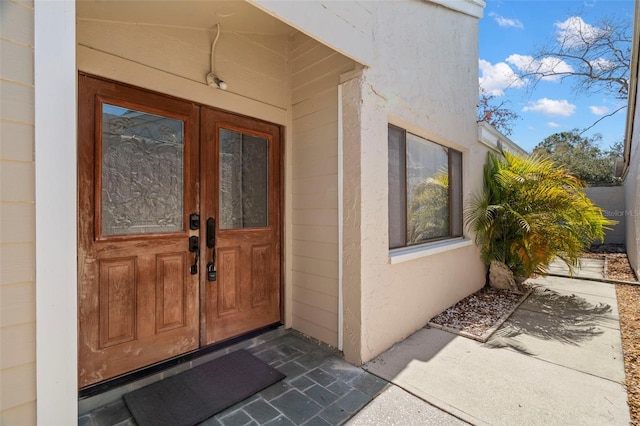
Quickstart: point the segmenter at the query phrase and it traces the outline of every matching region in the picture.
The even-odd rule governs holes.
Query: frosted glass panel
[[[269,143],[267,139],[241,133],[221,128],[219,135],[219,178],[219,223],[220,229],[234,229],[264,227],[268,227],[268,159]]]
[[[183,210],[184,172],[184,125],[183,121],[110,105],[103,103],[102,116],[103,135],[102,142],[102,210],[102,236],[179,232],[184,230]]]

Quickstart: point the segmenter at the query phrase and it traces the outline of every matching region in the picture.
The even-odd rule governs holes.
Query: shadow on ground
[[[497,348],[509,347],[517,351],[530,355],[535,355],[516,339],[524,335],[543,340],[552,340],[571,345],[577,345],[605,333],[601,327],[611,320],[612,309],[610,305],[602,303],[593,304],[584,298],[574,294],[562,294],[549,289],[536,288],[521,307],[492,337],[486,344],[488,347]]]

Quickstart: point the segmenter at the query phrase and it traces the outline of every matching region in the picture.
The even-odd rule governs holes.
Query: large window
[[[389,166],[388,170],[389,190],[389,248],[399,248],[437,240],[462,236],[462,153],[409,133],[405,130],[389,124],[388,147]]]

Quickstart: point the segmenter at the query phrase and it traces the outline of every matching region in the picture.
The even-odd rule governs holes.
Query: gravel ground
[[[480,336],[514,307],[522,295],[504,290],[499,290],[486,287],[462,300],[431,320],[437,324]],[[640,426],[640,286],[619,284],[616,285],[626,377],[625,383],[631,415],[631,426]],[[586,253],[586,257],[594,257],[606,259],[606,266],[605,273],[607,278],[624,281],[637,282],[637,278],[629,265],[626,253],[618,248],[605,248],[598,249],[596,253]]]
[[[625,384],[627,391],[631,417],[631,425],[640,426],[640,286],[619,284],[615,286],[618,301],[619,315],[626,376]],[[629,264],[626,254],[605,254],[607,267],[607,278],[628,281],[638,281]]]
[[[500,290],[485,286],[480,290],[465,298],[432,319],[431,322],[440,325],[456,330],[459,330],[481,338],[485,332],[500,320],[504,316],[511,312],[518,303],[523,295],[507,290]]]

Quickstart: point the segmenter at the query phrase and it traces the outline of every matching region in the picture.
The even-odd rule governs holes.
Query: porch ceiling
[[[164,1],[142,0],[83,0],[77,2],[77,17],[81,19],[121,22],[207,30],[212,30],[218,22],[224,31],[248,33],[284,35],[294,33],[295,29],[243,0],[170,0]]]

